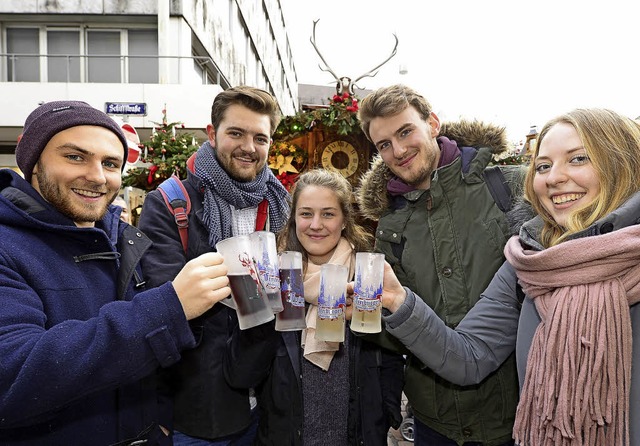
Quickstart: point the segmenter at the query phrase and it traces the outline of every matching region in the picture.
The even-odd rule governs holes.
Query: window
[[[8,80],[12,82],[36,82],[40,80],[40,59],[37,55],[40,53],[39,42],[39,28],[7,28],[7,53],[9,54],[7,66],[8,72]]]
[[[69,31],[47,30],[47,53],[49,56],[47,61],[48,82],[80,82],[81,78],[80,37],[80,31]]]
[[[148,30],[128,30],[128,45],[129,65],[128,69],[129,77],[129,83],[158,83],[159,79],[159,66],[157,57],[134,57],[137,56],[158,56],[158,41],[157,30],[152,29]]]
[[[0,81],[19,82],[84,82],[107,83],[159,83],[158,37],[156,28],[152,28],[116,29],[108,29],[88,26],[40,25],[42,26],[6,27],[6,43],[2,46],[2,36],[0,36],[0,54],[6,49],[5,59],[0,59]],[[205,67],[209,73],[214,67]]]
[[[121,71],[120,31],[95,31],[91,30],[87,32],[87,48],[88,82],[106,82],[121,83]]]

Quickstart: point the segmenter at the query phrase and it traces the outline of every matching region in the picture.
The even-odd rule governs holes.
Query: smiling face
[[[60,212],[73,220],[78,227],[91,227],[105,215],[109,205],[117,194],[121,185],[121,167],[124,161],[122,143],[115,133],[105,128],[97,126],[76,126],[57,133],[45,147],[34,169],[31,184],[40,194]]]
[[[599,196],[600,188],[600,181],[575,128],[571,125],[566,123],[559,123],[552,126],[541,142],[535,161],[535,175],[533,179],[533,189],[541,204],[544,208],[559,225],[565,227],[569,215],[577,210],[585,207],[593,202]]]
[[[251,182],[265,166],[271,141],[270,137],[271,123],[269,115],[257,113],[242,105],[235,104],[228,107],[216,131],[212,125],[206,126],[210,144],[215,148],[218,161],[230,177],[241,182]]]
[[[309,260],[316,264],[324,264],[330,259],[341,237],[344,222],[344,218],[337,195],[330,189],[313,185],[309,185],[300,192],[295,210],[296,236],[307,253]]]
[[[369,128],[371,139],[378,150],[384,162],[396,176],[408,184],[412,185],[419,189],[429,189],[431,174],[438,164],[440,152],[436,139],[440,126],[437,116],[433,112],[425,122],[413,106],[409,106],[401,112],[395,115],[386,117],[376,117],[371,120]]]

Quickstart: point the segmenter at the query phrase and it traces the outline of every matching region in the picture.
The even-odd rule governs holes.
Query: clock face
[[[354,146],[348,142],[343,140],[336,140],[324,147],[321,156],[321,161],[323,168],[338,172],[346,178],[356,173],[358,166],[358,153]]]

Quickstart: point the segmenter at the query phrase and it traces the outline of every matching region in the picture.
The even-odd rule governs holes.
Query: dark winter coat
[[[120,442],[127,445],[138,438],[149,438],[148,444],[161,444],[158,424],[166,425],[170,420],[161,417],[154,374],[158,368],[170,366],[180,359],[180,351],[196,344],[171,283],[145,291],[138,262],[151,243],[139,230],[120,221],[118,208],[112,206],[106,216],[92,228],[80,228],[50,205],[23,179],[13,171],[3,169],[0,173],[0,343],[0,445],[73,445],[78,444],[109,445]]]
[[[257,369],[263,363],[268,370],[269,361],[256,361],[254,370],[245,370],[253,365],[226,359],[228,340],[234,332],[239,330],[236,311],[217,303],[212,309],[190,322],[198,347],[183,354],[183,359],[164,373],[162,377],[164,391],[174,402],[174,429],[187,435],[209,439],[214,439],[240,432],[250,425],[249,388],[255,386],[266,374],[266,370]],[[168,209],[159,191],[153,191],[146,197],[139,226],[153,241],[153,245],[143,260],[145,279],[153,286],[173,279],[186,262],[206,252],[213,251],[208,242],[208,231],[202,220],[204,198],[200,180],[190,172],[183,183],[189,195],[191,203],[188,233],[188,251],[185,256],[174,217]],[[231,376],[251,376],[254,372],[258,378],[243,387],[232,387],[224,374]],[[272,355],[274,351],[267,348],[257,352],[266,355]]]
[[[378,446],[386,446],[389,427],[397,428],[402,420],[400,412],[404,361],[401,356],[387,351],[354,335],[349,330],[349,386],[350,390],[349,401],[348,436],[350,445]],[[256,444],[267,446],[302,446],[304,417],[302,395],[302,354],[299,331],[276,333],[279,344],[268,378],[258,389],[258,399],[260,411],[260,421]]]
[[[504,260],[503,251],[509,232],[504,213],[497,207],[482,175],[493,154],[506,150],[506,140],[503,129],[475,122],[462,122],[442,126],[441,134],[456,142],[462,155],[447,165],[433,171],[429,190],[416,190],[392,198],[387,192],[387,184],[392,174],[379,157],[363,180],[359,196],[360,207],[365,215],[378,222],[376,233],[376,250],[384,253],[400,281],[423,299],[448,326],[455,327],[476,303],[480,295]],[[518,397],[518,389],[514,357],[509,357],[497,371],[476,386],[458,386],[444,380],[427,367],[408,351],[405,392],[416,417],[422,422],[443,435],[459,442],[480,442],[485,445],[502,444],[510,439]],[[378,341],[385,345],[400,345],[395,338],[379,337]],[[510,176],[513,172],[506,171],[504,176]]]

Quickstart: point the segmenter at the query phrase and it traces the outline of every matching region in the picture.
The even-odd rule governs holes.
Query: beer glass
[[[279,256],[281,300],[284,310],[276,314],[276,320],[275,329],[278,331],[291,331],[300,330],[306,328],[305,317],[305,306],[304,291],[302,269],[302,256],[300,252],[290,251],[284,251]]]
[[[280,293],[280,282],[278,262],[278,257],[275,234],[268,231],[258,231],[249,235],[252,245],[252,251],[261,281],[266,291],[269,303],[274,313],[282,312],[283,308]]]
[[[321,268],[320,287],[318,301],[316,328],[315,338],[319,340],[338,342],[343,342],[345,333],[345,316],[346,298],[345,296],[348,277],[348,268],[342,265],[328,264],[323,264]]]
[[[353,309],[350,327],[352,331],[364,333],[377,333],[381,331],[381,300],[383,284],[384,266],[384,254],[364,252],[356,253],[355,277],[354,284]]]
[[[216,250],[224,257],[224,263],[227,267],[232,297],[236,308],[240,329],[244,330],[257,326],[274,319],[274,315],[269,304],[266,292],[260,280],[257,269],[252,257],[250,236],[243,235],[229,238],[216,243]]]

